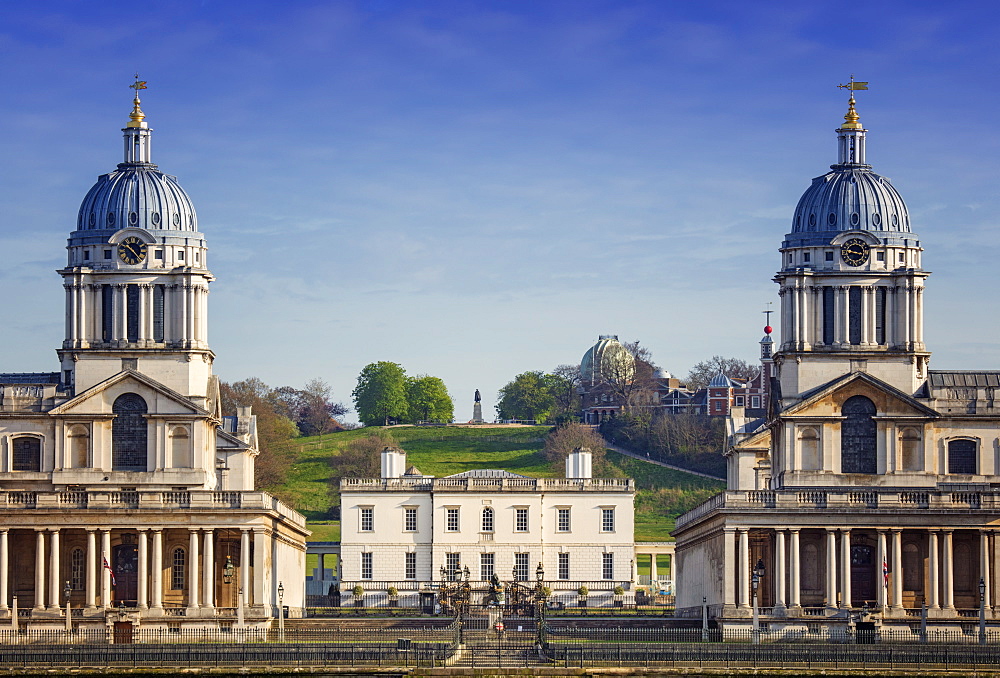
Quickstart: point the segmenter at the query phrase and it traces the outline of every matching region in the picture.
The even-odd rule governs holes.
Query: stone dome
[[[78,217],[78,230],[117,230],[128,227],[136,227],[148,230],[197,231],[197,217],[192,201],[177,181],[176,177],[160,172],[155,165],[144,163],[121,163],[116,171],[101,176],[83,200]]]
[[[627,381],[633,378],[635,370],[635,361],[633,356],[618,340],[617,335],[601,335],[597,343],[586,352],[581,361],[581,376],[584,382],[592,384],[610,380],[618,381],[623,379]]]
[[[910,233],[909,215],[904,201],[888,179],[877,174],[866,168],[834,166],[832,171],[814,179],[799,201],[794,213],[791,233],[821,232],[839,232],[857,230],[880,232]]]

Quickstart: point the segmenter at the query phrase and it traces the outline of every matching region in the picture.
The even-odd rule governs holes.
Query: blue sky
[[[381,359],[445,379],[462,420],[470,417],[476,387],[491,413],[495,391],[519,372],[576,362],[600,334],[612,333],[650,346],[657,364],[679,375],[714,353],[755,359],[764,306],[776,296],[777,249],[801,192],[836,159],[835,130],[845,111],[844,83],[852,73],[872,86],[857,96],[871,163],[900,189],[927,251],[926,336],[935,369],[1000,368],[996,298],[1000,162],[998,147],[998,5],[990,2],[871,2],[867,3],[602,1],[466,2],[353,1],[0,2],[0,87],[0,233],[4,371],[54,370],[63,330],[63,294],[57,274],[80,202],[96,178],[120,161],[120,129],[128,119],[133,71],[149,82],[142,104],[154,133],[153,160],[180,180],[196,204],[213,274],[210,338],[223,380],[257,376],[276,386],[324,377],[345,402],[363,365]]]

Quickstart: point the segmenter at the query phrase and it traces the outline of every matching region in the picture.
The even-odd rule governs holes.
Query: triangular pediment
[[[139,372],[131,370],[125,370],[95,385],[49,411],[49,415],[96,414],[110,414],[113,402],[121,393],[134,392],[146,399],[150,413],[192,415],[210,417],[210,413],[200,407],[183,395]]]
[[[859,395],[867,397],[873,401],[880,416],[889,416],[935,418],[939,416],[938,412],[924,404],[912,396],[867,373],[861,372],[854,372],[842,376],[805,394],[802,400],[778,412],[778,418],[809,416],[840,416],[843,403],[852,396]]]

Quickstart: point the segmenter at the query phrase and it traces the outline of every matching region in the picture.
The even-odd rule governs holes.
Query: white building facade
[[[923,343],[923,291],[928,272],[921,267],[922,248],[901,197],[886,179],[872,172],[865,158],[865,137],[852,96],[844,123],[837,131],[840,158],[830,172],[815,179],[800,201],[780,251],[781,342],[772,359],[776,371],[768,417],[751,421],[736,410],[730,420],[728,490],[677,520],[678,608],[698,613],[704,596],[721,624],[746,624],[752,612],[752,570],[761,569],[759,600],[771,622],[789,626],[846,622],[853,611],[873,610],[879,623],[907,625],[926,615],[934,625],[956,625],[977,615],[981,599],[989,619],[1000,612],[1000,442],[999,371],[929,371],[930,354]]]
[[[101,176],[86,197],[67,245],[68,263],[61,271],[66,292],[65,338],[59,351],[60,372],[0,374],[0,618],[11,618],[16,604],[25,625],[59,624],[68,599],[81,626],[100,626],[125,617],[142,626],[218,626],[240,615],[249,622],[266,623],[278,606],[277,586],[283,581],[285,604],[301,609],[306,530],[304,518],[266,493],[254,491],[254,459],[258,455],[255,419],[247,407],[234,417],[222,417],[218,378],[211,373],[214,357],[207,340],[208,253],[191,200],[173,177],[162,173],[150,160],[150,131],[137,98],[124,135],[124,160],[113,172]]]
[[[567,478],[558,479],[531,478],[497,470],[472,471],[442,478],[401,473],[406,458],[401,451],[383,451],[383,478],[341,480],[342,519],[341,530],[341,590],[347,592],[360,585],[366,592],[384,592],[393,586],[403,599],[434,589],[435,582],[455,578],[468,567],[471,580],[485,583],[495,574],[501,581],[534,581],[539,563],[556,600],[586,586],[595,605],[610,597],[615,587],[630,588],[634,579],[634,482],[630,479],[591,478],[589,452],[574,453],[567,460]]]

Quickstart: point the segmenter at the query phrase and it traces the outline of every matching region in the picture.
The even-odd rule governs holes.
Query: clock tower
[[[207,249],[192,202],[175,178],[162,172],[151,161],[151,131],[140,108],[138,93],[146,84],[136,80],[132,113],[124,132],[124,158],[114,171],[100,176],[81,203],[76,229],[69,236],[67,266],[61,270],[66,294],[65,338],[59,351],[64,385],[77,394],[125,370],[141,373],[205,407],[214,356],[207,342],[207,295],[212,276],[207,267]]]
[[[867,89],[866,83],[852,82],[844,87],[851,90],[848,111],[838,132],[838,161],[828,173],[814,179],[796,206],[792,227],[781,245],[781,268],[773,280],[780,285],[781,313],[781,341],[774,360],[779,367],[781,394],[786,403],[794,402],[801,394],[850,372],[865,372],[911,395],[925,379],[929,357],[923,342],[923,289],[928,272],[922,270],[920,237],[911,230],[907,207],[888,179],[873,172],[866,158],[866,134],[855,108],[854,90]]]

